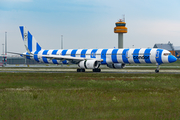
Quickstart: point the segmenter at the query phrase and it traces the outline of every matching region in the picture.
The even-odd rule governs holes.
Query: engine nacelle
[[[113,64],[107,64],[107,67],[111,68],[120,69],[124,68],[125,66],[125,64],[123,63],[115,63]]]
[[[95,69],[99,68],[100,64],[100,62],[95,60],[87,60],[83,61],[80,61],[78,65],[80,68],[87,69]]]

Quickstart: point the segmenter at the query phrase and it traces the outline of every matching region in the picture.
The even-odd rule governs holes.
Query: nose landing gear
[[[155,71],[157,73],[159,73],[160,66],[159,65],[161,64],[156,63],[157,67]]]
[[[157,69],[154,71],[157,73],[159,73],[159,70]]]

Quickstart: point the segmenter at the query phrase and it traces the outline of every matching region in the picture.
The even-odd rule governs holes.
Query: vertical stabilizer
[[[21,26],[20,25],[20,29],[22,37],[22,38],[24,42],[25,47],[28,53],[34,51],[40,51],[41,49],[41,47],[35,39],[34,36],[32,36],[30,32],[25,28],[27,27]]]

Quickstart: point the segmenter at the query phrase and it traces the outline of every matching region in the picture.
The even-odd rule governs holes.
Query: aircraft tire
[[[93,72],[101,72],[101,69],[93,69]]]
[[[81,69],[81,72],[85,72],[85,69]]]
[[[85,69],[77,69],[77,72],[85,72]]]
[[[159,70],[156,69],[155,72],[158,73],[159,73]]]

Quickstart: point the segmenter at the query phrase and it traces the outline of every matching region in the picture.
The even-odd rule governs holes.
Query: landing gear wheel
[[[77,69],[77,72],[85,72],[85,69]]]
[[[161,64],[157,63],[156,62],[157,68],[155,71],[155,73],[159,73],[160,65]]]
[[[93,69],[93,72],[101,72],[101,69]]]
[[[159,73],[159,70],[156,69],[155,72],[158,73]]]

